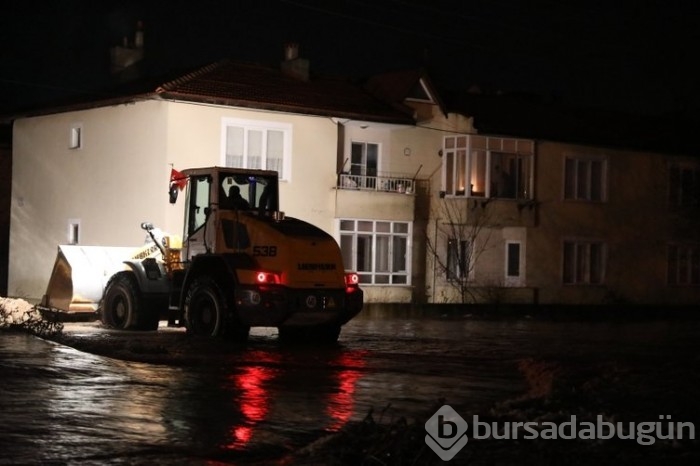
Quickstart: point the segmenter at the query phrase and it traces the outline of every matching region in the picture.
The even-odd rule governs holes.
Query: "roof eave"
[[[78,111],[121,105],[126,105],[142,101],[157,99],[157,95],[153,93],[144,93],[117,97],[106,99],[61,105],[51,106],[15,112],[7,115],[0,115],[0,122],[7,123],[23,118],[27,118]]]
[[[335,109],[330,110],[296,105],[288,105],[276,103],[208,96],[203,96],[198,94],[174,93],[160,90],[159,97],[164,100],[181,101],[199,104],[218,106],[247,108],[251,109],[308,115],[313,116],[342,118],[343,119],[373,121],[383,123],[414,126],[415,122],[411,118],[388,115],[369,114]]]

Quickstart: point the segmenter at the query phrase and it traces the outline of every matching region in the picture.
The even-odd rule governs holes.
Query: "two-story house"
[[[9,271],[9,295],[40,299],[45,290],[58,244],[108,245],[123,246],[143,244],[144,236],[138,225],[145,219],[172,233],[182,232],[183,211],[168,203],[167,190],[171,169],[216,165],[271,169],[279,171],[281,208],[291,215],[299,217],[335,234],[336,191],[341,145],[339,135],[345,126],[371,130],[376,125],[412,125],[414,120],[342,79],[309,79],[303,62],[279,69],[224,61],[208,66],[147,91],[15,117],[13,127],[13,163]]]
[[[674,141],[656,139],[660,127],[644,128],[635,121],[597,119],[531,105],[504,106],[496,99],[475,98],[457,103],[458,113],[473,118],[475,133],[443,135],[441,178],[433,180],[428,234],[427,287],[434,291],[428,294],[430,302],[505,302],[549,304],[697,304],[700,300],[700,159],[674,147]]]

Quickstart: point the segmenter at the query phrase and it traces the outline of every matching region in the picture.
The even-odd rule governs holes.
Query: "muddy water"
[[[327,432],[336,431],[350,420],[362,420],[372,408],[375,418],[422,415],[441,397],[466,412],[484,410],[497,401],[511,398],[525,390],[525,382],[517,370],[517,362],[525,357],[563,355],[600,359],[612,356],[642,360],[659,353],[661,347],[667,356],[697,344],[700,328],[696,323],[562,324],[523,321],[503,322],[401,318],[359,318],[344,328],[340,347],[322,350],[279,346],[274,331],[255,330],[249,345],[234,352],[213,356],[206,365],[177,367],[129,362],[89,354],[23,334],[0,333],[0,464],[36,463],[67,464],[140,464],[146,462],[177,464],[204,464],[208,461],[243,462],[280,457]]]

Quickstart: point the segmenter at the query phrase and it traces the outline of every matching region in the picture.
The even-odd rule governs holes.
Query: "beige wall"
[[[673,300],[666,283],[666,247],[672,236],[668,228],[667,201],[667,165],[669,157],[658,154],[573,145],[549,142],[541,142],[538,149],[537,169],[538,227],[530,229],[528,255],[528,280],[539,289],[542,302],[597,303],[616,298],[639,303],[656,303]],[[607,265],[604,285],[581,286],[562,285],[562,244],[565,239],[598,239],[607,243]],[[598,156],[607,159],[607,201],[600,203],[580,202],[563,199],[563,184],[564,162],[566,156]]]
[[[516,285],[525,292],[517,297],[508,290],[496,294],[480,293],[486,299],[536,300],[541,303],[598,304],[611,302],[688,304],[697,301],[697,292],[690,287],[670,287],[666,284],[667,248],[670,242],[697,241],[697,233],[693,236],[691,227],[679,228],[679,217],[667,213],[668,165],[673,158],[662,154],[541,141],[537,145],[535,160],[535,203],[522,205],[513,200],[465,201],[465,221],[475,222],[478,215],[487,214],[489,229],[481,232],[480,256],[471,276],[474,288]],[[606,199],[603,203],[564,200],[564,165],[566,156],[603,158],[607,162]],[[604,284],[596,285],[563,285],[563,245],[566,240],[602,241],[607,249]],[[429,301],[444,302],[458,300],[454,290],[435,269],[431,254],[427,254],[426,277]],[[505,249],[507,241],[520,241],[523,249],[521,258],[524,275],[519,283],[505,283]],[[437,238],[433,222],[440,220],[439,206],[445,201],[436,196],[442,185],[438,176],[432,179],[431,216],[428,232],[436,245],[438,254],[445,256],[445,239]]]
[[[363,285],[366,303],[410,303],[416,300],[416,288],[423,289],[425,280],[425,229],[421,224],[427,217],[427,212],[420,212],[417,193],[405,194],[382,192],[339,189],[335,195],[335,211],[338,218],[408,221],[413,222],[413,236],[411,240],[411,284],[404,286]],[[431,129],[374,124],[364,129],[357,125],[348,125],[345,129],[344,151],[342,160],[348,159],[345,169],[349,169],[350,148],[353,141],[377,143],[380,147],[378,170],[383,174],[415,176],[419,179],[427,179],[440,165],[439,151],[442,142],[440,133]],[[410,155],[404,155],[405,148],[410,149]]]
[[[43,295],[59,244],[67,244],[69,222],[73,220],[80,223],[80,243],[84,245],[106,245],[125,246],[142,244],[145,236],[138,223],[147,219],[157,224],[165,221],[164,208],[167,204],[168,170],[166,166],[164,104],[152,100],[139,103],[16,120],[13,131],[13,171],[8,295],[37,299]],[[81,125],[82,148],[69,150],[71,126]]]
[[[290,175],[280,182],[280,208],[289,216],[300,218],[313,224],[332,234],[334,230],[334,196],[336,177],[337,125],[328,118],[305,116],[213,106],[180,103],[170,104],[168,114],[168,162],[181,169],[192,167],[225,166],[225,150],[223,146],[224,119],[233,119],[292,124]],[[172,227],[181,229],[182,219],[182,207],[169,214],[168,220]]]
[[[377,143],[381,146],[378,169],[382,174],[405,175],[425,181],[420,185],[427,187],[440,180],[442,138],[445,132],[474,132],[472,119],[457,114],[443,115],[436,105],[417,104],[421,122],[415,127],[372,124],[365,128],[356,123],[345,125],[344,130],[345,135],[341,160],[346,162],[345,170],[349,169],[350,150],[352,141]],[[347,190],[338,190],[335,196],[336,216],[340,218],[403,220],[413,222],[413,235],[411,243],[411,284],[406,286],[363,285],[366,302],[400,303],[419,302],[425,299],[426,287],[430,281],[426,276],[426,231],[429,214],[428,196],[440,190],[432,189],[420,190],[409,195],[404,194]]]

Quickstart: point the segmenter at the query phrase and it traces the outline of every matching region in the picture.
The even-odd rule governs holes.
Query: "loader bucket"
[[[129,259],[136,248],[126,247],[113,247],[60,245],[45,294],[40,305],[50,308],[72,313],[96,312],[108,280],[115,273],[126,268],[124,261]]]

